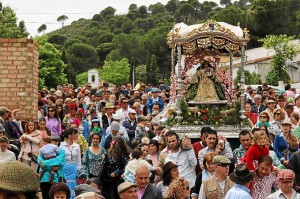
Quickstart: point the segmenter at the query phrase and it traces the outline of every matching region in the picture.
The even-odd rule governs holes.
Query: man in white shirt
[[[129,101],[128,98],[125,97],[121,99],[121,107],[120,109],[116,111],[116,114],[120,115],[121,117],[120,123],[123,124],[123,123],[128,117],[128,105]]]
[[[0,150],[1,148],[0,155],[0,163],[9,162],[7,161],[12,161],[16,160],[16,158],[15,154],[7,149],[8,145],[9,145],[9,141],[7,137],[1,137],[0,140]]]
[[[178,165],[178,169],[180,177],[181,177],[189,182],[189,187],[192,189],[195,185],[196,175],[195,168],[197,164],[197,159],[193,150],[190,139],[189,140],[186,136],[181,140],[179,140],[179,136],[173,131],[169,131],[168,133],[167,140],[168,145],[170,148],[164,163],[166,164],[167,162],[171,161],[175,164]],[[181,146],[180,148],[180,144],[181,142]]]
[[[278,177],[279,181],[280,189],[274,193],[268,196],[268,199],[284,199],[288,198],[293,199],[300,199],[300,194],[296,192],[293,188],[293,181],[294,183],[295,174],[292,170],[288,169],[284,169],[280,171],[279,172]]]

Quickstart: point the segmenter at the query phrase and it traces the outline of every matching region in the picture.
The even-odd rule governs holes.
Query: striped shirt
[[[278,180],[276,176],[272,171],[268,176],[264,176],[263,178],[255,177],[254,182],[251,189],[251,197],[254,199],[266,199],[271,193],[272,188],[275,188],[277,191],[279,188]]]

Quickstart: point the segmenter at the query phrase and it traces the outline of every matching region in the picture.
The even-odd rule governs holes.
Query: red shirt
[[[259,145],[251,145],[247,152],[246,151],[245,159],[247,166],[250,171],[254,171],[255,169],[254,163],[255,164],[257,164],[258,161],[262,156],[269,155],[269,147],[265,145],[261,149]]]
[[[201,149],[205,148],[201,143],[201,141],[197,142],[192,144],[197,160],[196,170],[196,174],[200,173],[201,171],[202,173],[202,168],[201,170],[198,159],[198,154]]]

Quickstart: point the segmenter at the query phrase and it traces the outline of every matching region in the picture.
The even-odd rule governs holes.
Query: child
[[[48,160],[54,158],[59,154],[60,150],[58,146],[54,144],[51,143],[52,140],[51,137],[44,137],[43,140],[45,145],[39,150],[39,154],[43,159]],[[49,180],[52,184],[54,177],[54,173],[55,171],[52,167],[50,174],[50,180]],[[44,166],[42,161],[40,165],[41,166],[40,177],[42,177],[45,172]]]
[[[258,161],[262,156],[269,155],[269,147],[268,143],[270,143],[269,139],[264,131],[260,131],[256,133],[255,133],[252,144],[246,153],[245,158],[244,158],[246,162],[247,166],[250,171],[254,171],[255,169],[255,165],[256,165]]]
[[[100,134],[101,130],[100,125],[100,120],[96,117],[95,116],[91,122],[92,124],[91,130],[92,134],[97,134],[95,133]]]

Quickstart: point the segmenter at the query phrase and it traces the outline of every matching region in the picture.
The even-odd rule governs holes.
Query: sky
[[[139,6],[144,5],[148,6],[155,3],[160,2],[165,5],[169,0],[0,0],[4,7],[8,6],[12,8],[15,12],[19,21],[22,20],[25,22],[26,29],[30,34],[32,36],[38,35],[37,30],[42,24],[46,24],[47,28],[46,33],[57,29],[61,28],[61,23],[56,20],[59,16],[64,15],[68,16],[69,20],[65,21],[65,25],[69,25],[73,21],[75,21],[81,18],[85,18],[90,19],[94,15],[98,13],[102,10],[109,6],[111,6],[117,10],[116,13],[119,14],[126,14],[130,4],[134,3]],[[219,0],[212,0],[218,3],[219,3]],[[201,0],[199,2],[201,3],[205,0]]]

